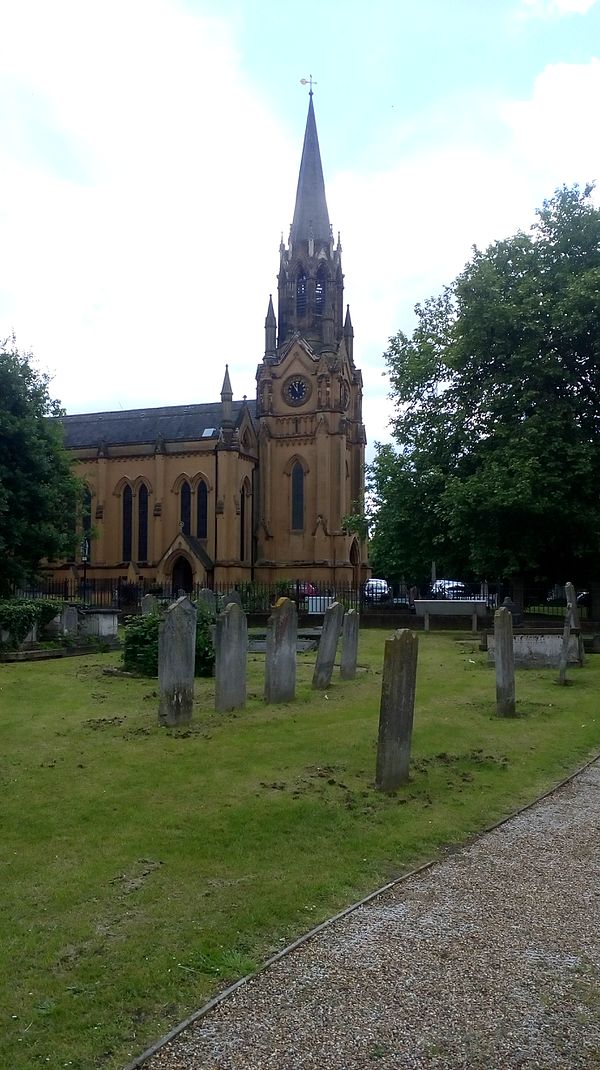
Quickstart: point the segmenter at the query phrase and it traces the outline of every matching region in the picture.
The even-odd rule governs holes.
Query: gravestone
[[[570,581],[565,584],[565,593],[567,605],[570,605],[570,610],[572,626],[573,630],[579,631],[581,625],[580,623],[579,608],[577,604],[577,598],[574,586]]]
[[[237,590],[232,590],[223,596],[222,601],[222,610],[226,608],[227,605],[232,604],[236,604],[241,607],[242,605],[241,596]]]
[[[141,610],[143,616],[154,615],[158,612],[158,599],[155,595],[148,593],[141,599]]]
[[[207,588],[203,588],[198,592],[197,602],[206,612],[206,614],[209,618],[214,619],[216,614],[217,602],[215,592],[212,590]]]
[[[297,611],[295,602],[283,597],[278,599],[268,620],[266,638],[265,678],[264,695],[265,702],[272,703],[292,701],[295,697],[296,669]]]
[[[220,713],[243,707],[246,702],[246,675],[248,642],[247,621],[246,616],[240,606],[231,602],[217,618],[215,632],[215,710]]]
[[[352,609],[345,613],[343,624],[342,653],[341,655],[340,678],[347,680],[351,680],[355,678],[356,674],[356,669],[358,649],[359,627],[359,616],[356,610]]]
[[[509,610],[503,606],[494,614],[494,639],[496,682],[496,711],[498,716],[505,717],[514,716],[516,711],[515,702],[515,679],[512,616]]]
[[[330,686],[344,612],[344,606],[335,601],[325,609],[322,633],[320,639],[312,682],[313,689],[325,690]]]
[[[175,726],[191,722],[194,688],[195,648],[196,630],[196,608],[187,596],[182,596],[174,603],[168,607],[159,627],[159,664],[158,668],[160,696],[159,721],[162,725]]]
[[[562,644],[559,662],[559,672],[558,681],[560,685],[567,685],[566,673],[568,661],[571,632],[572,616],[572,605],[567,598],[567,606],[565,616],[563,631]],[[571,586],[567,583],[566,587]]]
[[[395,632],[393,637],[385,642],[376,769],[376,787],[380,790],[389,792],[408,782],[411,742],[414,712],[418,647],[418,636],[406,628]]]
[[[78,633],[78,610],[76,606],[72,605],[65,605],[62,610],[60,624],[60,631],[63,636],[67,636],[76,637]]]

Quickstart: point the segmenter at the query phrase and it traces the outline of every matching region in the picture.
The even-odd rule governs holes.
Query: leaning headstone
[[[60,630],[62,635],[74,637],[78,635],[78,610],[76,606],[72,605],[65,605],[61,613]]]
[[[209,618],[214,619],[216,614],[217,602],[215,592],[212,590],[207,588],[203,588],[198,592],[197,600],[198,604],[202,606]]]
[[[231,602],[217,618],[215,632],[215,710],[220,713],[244,707],[246,702],[246,676],[248,641],[247,623],[246,616],[240,606]]]
[[[515,679],[512,616],[509,610],[503,606],[494,614],[494,637],[496,684],[496,711],[498,716],[507,717],[514,716],[516,711],[515,702]]]
[[[160,696],[159,715],[159,723],[174,727],[191,721],[194,689],[195,648],[196,630],[196,608],[187,596],[183,596],[169,606],[159,626],[159,664],[158,668]]]
[[[264,698],[266,703],[275,703],[291,701],[295,698],[296,668],[297,616],[296,603],[287,598],[281,597],[273,608],[267,624]]]
[[[143,616],[154,615],[158,612],[158,600],[155,595],[148,593],[141,599],[141,610]]]
[[[330,686],[344,612],[344,608],[341,603],[335,602],[325,609],[323,625],[312,682],[313,689],[325,690]]]
[[[567,684],[566,674],[569,654],[572,618],[572,604],[567,600],[567,605],[563,630],[562,644],[559,662],[559,674],[558,681],[562,686]]]
[[[347,680],[355,679],[356,673],[356,669],[358,650],[359,626],[359,616],[356,610],[352,609],[345,613],[343,624],[342,653],[341,655],[340,674],[341,678]]]
[[[408,781],[411,743],[414,713],[418,646],[418,636],[406,628],[395,632],[393,637],[385,642],[376,769],[376,788],[389,793]]]
[[[565,593],[567,605],[570,605],[570,611],[572,626],[573,630],[580,630],[580,623],[579,608],[577,604],[577,598],[574,586],[570,581],[565,584]]]

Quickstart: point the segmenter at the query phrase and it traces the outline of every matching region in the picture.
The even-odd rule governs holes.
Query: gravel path
[[[550,1070],[600,1068],[600,763],[596,763],[546,800],[427,871],[412,878],[329,927],[234,994],[146,1062],[143,1070],[343,1070],[423,1068],[430,1070]]]

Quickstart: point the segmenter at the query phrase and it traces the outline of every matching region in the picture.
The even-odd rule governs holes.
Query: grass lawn
[[[554,670],[522,671],[517,677],[518,720],[494,718],[494,675],[474,642],[456,633],[421,634],[411,783],[394,796],[383,796],[372,789],[384,640],[390,631],[362,632],[359,679],[349,684],[336,680],[327,695],[310,691],[314,655],[300,655],[297,702],[281,707],[262,706],[263,655],[250,655],[249,706],[239,714],[218,717],[212,712],[213,682],[197,680],[194,724],[187,731],[158,728],[156,682],[104,676],[101,669],[119,661],[119,654],[96,655],[51,662],[0,665],[3,901],[0,916],[0,943],[3,948],[0,1065],[21,1070],[42,1066],[117,1069],[228,982],[256,967],[265,957],[340,908],[454,842],[460,841],[538,794],[600,748],[600,657],[570,672],[572,687],[558,688]]]

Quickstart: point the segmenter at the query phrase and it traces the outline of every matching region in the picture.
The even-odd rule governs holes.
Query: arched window
[[[206,539],[208,532],[208,510],[207,506],[208,500],[208,488],[203,479],[198,483],[197,490],[197,537],[201,539]]]
[[[132,492],[130,485],[126,485],[123,490],[122,499],[122,559],[126,562],[132,560],[132,527],[133,515]]]
[[[138,561],[147,561],[148,557],[148,491],[145,485],[141,483],[138,493],[138,553],[137,557]]]
[[[191,491],[189,482],[185,481],[181,484],[180,495],[180,519],[182,523],[182,532],[188,535],[191,535]]]
[[[320,316],[324,315],[325,311],[327,284],[327,271],[322,265],[318,270],[315,287],[315,313]]]
[[[291,477],[291,526],[293,531],[300,531],[304,529],[304,471],[302,466],[298,460],[292,468]]]
[[[296,282],[296,314],[299,318],[305,316],[306,312],[307,298],[307,284],[306,275],[303,269],[300,268],[297,275]]]
[[[243,563],[246,557],[246,491],[245,486],[242,486],[240,494],[240,562]]]

